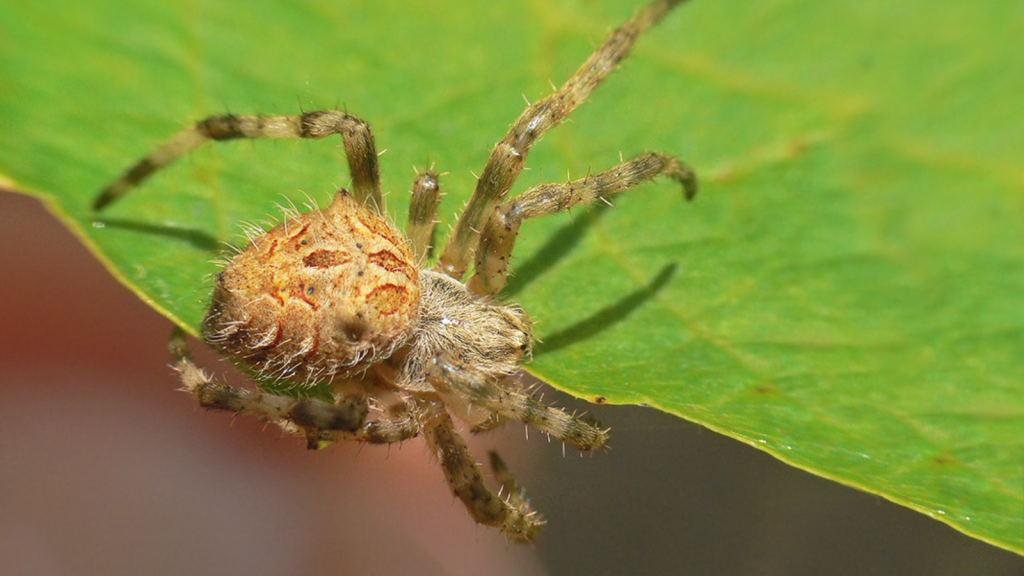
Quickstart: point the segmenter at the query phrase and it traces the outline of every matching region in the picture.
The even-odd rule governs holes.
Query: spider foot
[[[451,419],[443,404],[431,402],[420,402],[423,424],[426,439],[442,468],[453,494],[461,500],[472,517],[479,523],[499,528],[511,539],[521,542],[531,542],[536,538],[544,522],[541,516],[532,510],[501,460],[492,456],[492,467],[504,491],[509,493],[504,499],[486,487],[480,470],[461,436],[457,432]]]

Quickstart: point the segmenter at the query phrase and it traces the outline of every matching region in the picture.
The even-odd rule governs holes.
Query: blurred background
[[[595,414],[614,430],[611,451],[583,457],[515,426],[472,440],[477,455],[498,447],[549,524],[534,547],[509,544],[497,531],[476,527],[450,493],[419,438],[391,449],[345,445],[309,453],[300,441],[256,422],[203,411],[177,387],[165,347],[172,325],[118,283],[35,199],[0,191],[0,411],[0,575],[223,574],[379,574],[456,575],[555,574],[916,575],[1024,575],[1024,558],[972,539],[922,515],[790,467],[757,450],[650,409],[582,404],[548,389],[544,399]],[[193,341],[200,363],[220,373],[229,367]]]

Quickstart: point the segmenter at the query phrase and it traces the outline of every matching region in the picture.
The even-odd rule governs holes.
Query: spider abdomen
[[[328,208],[294,216],[251,241],[218,276],[212,303],[202,325],[205,339],[231,357],[238,358],[248,368],[273,378],[308,383],[353,375],[390,356],[407,339],[418,312],[420,295],[419,274],[404,237],[388,222],[364,209],[346,192],[341,190]]]

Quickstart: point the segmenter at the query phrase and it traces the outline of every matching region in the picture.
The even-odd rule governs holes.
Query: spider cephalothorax
[[[352,193],[340,189],[329,206],[302,214],[292,211],[273,229],[253,235],[218,275],[211,304],[201,327],[204,339],[258,381],[300,392],[316,383],[331,382],[337,394],[334,402],[232,387],[209,378],[191,359],[180,330],[172,336],[171,351],[185,387],[203,406],[266,418],[305,438],[313,449],[331,441],[352,440],[379,444],[399,442],[422,434],[438,459],[452,489],[478,522],[499,527],[515,540],[532,541],[543,521],[529,506],[500,460],[492,452],[491,465],[507,496],[501,497],[485,487],[481,473],[452,421],[453,414],[478,432],[512,419],[531,425],[583,451],[605,447],[608,430],[537,401],[512,376],[529,356],[533,340],[530,317],[519,305],[502,303],[491,297],[504,287],[508,263],[520,225],[526,219],[562,211],[628,189],[663,173],[683,185],[688,199],[697,192],[693,170],[671,156],[648,152],[605,171],[574,181],[537,186],[510,200],[504,199],[523,167],[532,142],[569,115],[628,53],[635,39],[683,0],[657,0],[613,33],[564,86],[528,108],[494,149],[440,259],[430,269],[419,266],[429,260],[439,187],[436,173],[423,171],[413,185],[409,227],[405,236],[390,223],[383,208],[374,138],[365,121],[337,110],[276,117],[224,115],[209,117],[174,137],[109,185],[95,202],[96,210],[105,207],[163,166],[209,140],[248,138],[318,138],[341,135],[352,179]],[[473,276],[461,282],[473,259]]]

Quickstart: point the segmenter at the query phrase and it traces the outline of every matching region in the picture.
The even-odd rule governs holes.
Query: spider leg
[[[655,153],[647,153],[632,160],[620,164],[608,170],[566,183],[541,185],[527,191],[510,201],[496,207],[482,232],[475,258],[474,274],[467,284],[470,290],[480,294],[495,294],[505,285],[509,261],[521,223],[526,219],[564,211],[574,206],[591,202],[636,186],[661,174],[668,176],[683,186],[687,200],[697,193],[697,177],[690,167],[673,157]]]
[[[419,173],[415,179],[411,193],[412,197],[410,205],[407,235],[417,261],[422,262],[430,257],[435,227],[435,219],[440,198],[440,191],[437,173],[427,170]]]
[[[484,420],[471,426],[470,431],[474,434],[480,434],[485,433],[500,427],[507,423],[508,419],[493,413]]]
[[[591,55],[568,81],[554,93],[528,107],[515,122],[503,140],[495,146],[478,180],[474,193],[457,223],[438,265],[439,270],[458,280],[462,279],[476,244],[479,231],[494,208],[508,192],[522,170],[531,145],[547,131],[563,121],[572,111],[586,100],[590,94],[618,65],[628,54],[637,38],[659,21],[670,10],[684,0],[657,0],[646,7],[633,18],[611,33],[602,45]]]
[[[509,422],[509,418],[496,412],[489,412],[487,417],[483,421],[471,423],[470,431],[474,434],[482,434],[498,428]],[[527,390],[523,387],[518,379],[510,377],[502,380],[502,387],[508,390],[512,390],[521,394],[528,394]]]
[[[526,543],[535,539],[544,521],[519,495],[506,500],[500,497],[486,487],[480,470],[464,441],[458,433],[450,416],[441,403],[421,399],[418,404],[422,428],[428,444],[440,463],[453,494],[462,501],[472,517],[479,523],[500,528],[512,539]]]
[[[529,506],[525,498],[525,490],[519,485],[503,460],[495,450],[488,453],[489,459],[489,463],[495,478],[502,487],[502,492],[506,494],[510,505],[517,506]]]
[[[375,426],[366,425],[368,406],[364,396],[345,396],[336,404],[313,398],[299,399],[271,394],[266,392],[235,387],[213,380],[196,365],[187,348],[183,331],[176,327],[171,336],[169,347],[174,363],[174,367],[179,373],[185,390],[192,394],[204,408],[221,410],[263,418],[276,423],[288,432],[306,437],[311,449],[318,447],[323,435],[330,439],[333,433],[339,439],[359,439],[370,441],[379,438],[383,439],[389,430],[386,423]]]
[[[354,432],[338,430],[322,430],[317,432],[317,441],[329,443],[343,441],[353,441],[366,442],[372,444],[389,444],[398,443],[416,437],[420,431],[419,424],[412,413],[407,412],[399,416],[390,414],[368,422]]]
[[[444,358],[434,358],[426,368],[428,378],[435,389],[442,393],[450,391],[467,399],[471,404],[491,410],[503,418],[520,421],[559,439],[582,451],[592,451],[606,446],[609,438],[608,431],[562,410],[545,404],[526,393],[502,386],[500,382],[482,373]]]
[[[381,214],[383,209],[378,165],[374,139],[368,124],[364,120],[339,111],[329,110],[309,112],[294,116],[216,115],[201,120],[163,143],[103,189],[92,205],[95,210],[100,210],[135,188],[155,172],[208,141],[269,138],[302,138],[319,139],[334,134],[341,135],[352,179],[352,193],[361,205],[367,205],[374,213]]]
[[[374,399],[376,404],[384,406],[384,413],[374,420],[366,422],[357,430],[353,432],[338,430],[320,431],[319,440],[326,443],[345,441],[356,441],[374,444],[387,444],[398,443],[416,437],[420,432],[419,424],[414,413],[410,409],[408,404],[404,397],[392,390],[374,386],[367,394]]]

